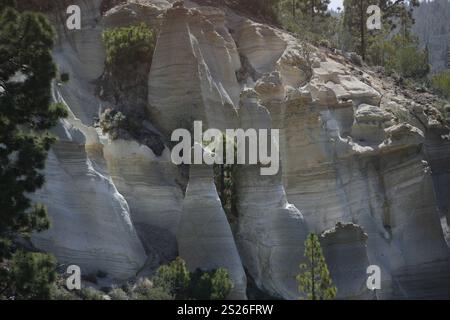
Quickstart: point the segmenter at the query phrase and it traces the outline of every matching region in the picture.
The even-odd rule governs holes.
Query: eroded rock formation
[[[259,288],[272,296],[294,299],[298,296],[295,276],[303,259],[303,242],[309,232],[321,233],[325,254],[341,298],[421,298],[450,296],[450,260],[447,242],[449,219],[448,127],[440,112],[427,103],[404,92],[391,81],[363,67],[357,67],[344,57],[300,42],[285,31],[255,22],[224,7],[207,7],[188,1],[171,6],[173,1],[155,0],[128,1],[102,13],[100,1],[79,1],[84,14],[82,31],[68,31],[59,26],[59,44],[55,51],[55,58],[60,68],[72,76],[68,85],[54,89],[79,120],[72,120],[75,132],[56,145],[48,160],[47,185],[39,194],[39,199],[46,204],[55,223],[51,230],[34,238],[35,244],[56,254],[59,259],[95,269],[106,269],[119,278],[130,276],[146,265],[154,268],[179,254],[194,268],[228,267],[235,282],[235,297],[245,297],[245,270]],[[158,31],[158,39],[148,78],[147,119],[167,144],[161,155],[135,141],[113,140],[93,128],[94,119],[108,104],[97,96],[96,80],[103,74],[105,55],[100,38],[103,28],[133,24],[146,21]],[[260,166],[237,166],[236,180],[238,221],[232,234],[214,188],[212,171],[192,167],[190,177],[170,162],[170,134],[177,128],[191,129],[194,119],[203,121],[204,129],[263,128],[280,128],[281,171],[275,176],[260,176]],[[364,287],[367,265],[379,265],[382,271],[382,289],[373,294]],[[62,243],[61,234],[71,243]],[[64,226],[68,218],[72,227]],[[61,179],[63,173],[71,178]]]
[[[181,220],[179,224],[177,236],[179,252],[180,257],[186,261],[188,267],[193,271],[197,269],[208,270],[214,270],[220,268],[226,268],[229,272],[231,278],[234,283],[234,288],[230,295],[230,299],[246,299],[246,275],[233,236],[232,232],[215,187],[212,168],[206,165],[192,165],[190,169],[190,178],[186,193]]]

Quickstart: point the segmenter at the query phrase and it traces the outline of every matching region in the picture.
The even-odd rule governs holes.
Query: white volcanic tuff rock
[[[391,238],[390,226],[385,224],[388,220],[387,208],[396,196],[384,195],[384,178],[380,171],[379,158],[357,161],[353,157],[375,155],[380,149],[384,153],[402,150],[408,155],[413,155],[410,169],[417,165],[419,171],[411,170],[410,175],[420,176],[423,169],[420,157],[415,158],[421,143],[414,131],[394,127],[384,132],[384,124],[380,120],[379,136],[373,136],[369,147],[366,141],[353,142],[352,131],[356,120],[366,121],[364,112],[358,113],[358,107],[363,103],[373,106],[372,114],[380,113],[375,108],[380,102],[381,97],[378,91],[354,78],[343,65],[322,57],[319,63],[314,62],[314,74],[311,83],[305,88],[295,89],[295,75],[289,79],[275,74],[256,84],[256,88],[266,102],[273,119],[273,126],[283,128],[281,146],[284,171],[283,177],[291,200],[306,211],[308,223],[312,229],[319,231],[332,227],[338,221],[351,221],[360,219],[372,238],[370,242],[371,261],[379,261],[378,255],[386,251],[390,258],[382,261],[387,271],[384,279],[389,282],[391,271],[401,265],[407,248],[399,248],[385,240]],[[259,235],[252,231],[257,220],[249,217],[252,211],[260,212],[255,203],[266,210],[270,207],[267,193],[275,193],[266,189],[266,195],[258,199],[255,185],[248,187],[249,193],[244,192],[247,181],[253,180],[244,172],[239,173],[238,183],[241,202],[246,204],[238,209],[246,213],[239,218],[238,244],[244,263],[258,284],[272,293],[292,297],[294,292],[293,285],[284,283],[271,274],[297,272],[297,264],[301,257],[294,254],[290,267],[277,265],[272,270],[266,258],[271,250],[264,251],[259,244]],[[281,47],[273,46],[279,51],[266,60],[258,58],[258,50],[254,48],[248,49],[246,57],[256,72],[283,70],[284,48],[292,48],[288,43]],[[241,54],[246,42],[250,45],[252,37],[248,30],[261,31],[256,27],[247,28],[250,23],[232,14],[228,23]],[[430,212],[429,229],[436,233],[437,256],[448,256],[442,249],[438,225]],[[287,238],[296,234],[296,226],[290,225],[293,229],[284,233]],[[357,140],[369,140],[369,134],[363,130]],[[284,38],[277,36],[277,40],[268,36],[266,46],[271,47],[269,43]],[[417,253],[416,259],[433,259]],[[287,99],[286,103],[281,103],[285,91]],[[259,120],[252,119],[252,126],[257,125]],[[404,232],[405,228],[398,228],[399,236]],[[296,83],[302,83],[300,72]],[[263,225],[277,224],[273,220]],[[359,292],[347,292],[354,297]],[[247,31],[238,30],[243,24]],[[422,239],[431,240],[430,234]],[[383,142],[384,135],[388,139]],[[420,184],[420,178],[415,182]]]
[[[250,20],[243,18],[231,13],[227,22],[227,26],[232,32],[233,37],[239,49],[239,53],[245,56],[256,72],[261,74],[273,71],[276,63],[278,61],[285,51],[287,44],[282,38],[280,33],[276,30],[265,25],[256,23]]]
[[[238,247],[244,264],[249,273],[259,287],[274,295],[295,300],[298,296],[295,276],[298,272],[298,267],[303,258],[303,244],[307,234],[306,225],[302,215],[295,206],[288,203],[281,179],[281,170],[277,176],[261,176],[259,164],[252,166],[239,166],[236,170],[236,188],[238,196],[237,207],[239,213],[238,228],[236,236]],[[270,115],[264,107],[258,104],[255,92],[247,91],[242,94],[240,112],[241,128],[270,129],[271,125]],[[273,153],[279,150],[272,150]]]
[[[425,140],[425,147],[427,158],[432,169],[432,175],[439,207],[440,213],[443,219],[444,231],[446,231],[447,242],[450,243],[450,184],[447,183],[450,178],[450,173],[448,167],[448,163],[450,163],[450,140],[445,137],[449,134],[440,130],[429,130]]]
[[[448,255],[435,209],[432,204],[435,200],[431,183],[421,150],[424,139],[422,131],[410,125],[402,124],[392,126],[392,117],[379,107],[381,96],[379,92],[352,76],[346,66],[322,57],[319,64],[313,63],[313,79],[303,88],[288,87],[273,73],[262,76],[255,88],[261,96],[273,119],[273,127],[282,129],[280,147],[283,166],[283,179],[289,200],[302,210],[309,228],[318,232],[331,228],[338,222],[357,222],[369,233],[368,254],[370,263],[382,265],[384,289],[377,296],[387,298],[400,289],[391,285],[402,266],[423,264],[440,266],[427,268],[443,272],[441,260],[447,261]],[[349,297],[361,295],[360,289],[348,286],[344,293]],[[421,282],[411,275],[402,278],[403,284]],[[277,70],[281,69],[282,59],[277,64]],[[282,99],[283,90],[286,94],[286,100]],[[338,275],[338,282],[343,281]],[[446,281],[440,286],[445,287]]]
[[[359,140],[364,140],[364,142],[368,143],[372,142],[377,143],[385,139],[385,133],[384,128],[386,127],[385,123],[391,119],[391,115],[377,106],[373,106],[365,104],[360,104],[357,108],[354,115],[354,123],[351,130],[351,135],[354,139]]]
[[[149,79],[149,110],[164,133],[170,135],[175,128],[184,127],[189,129],[192,125],[193,120],[202,120],[205,126],[221,129],[233,128],[236,121],[236,105],[238,101],[240,89],[236,79],[236,72],[240,67],[240,62],[235,44],[223,25],[223,12],[213,8],[191,9],[177,7],[167,11],[154,54]]]
[[[79,5],[82,13],[82,21],[81,30],[67,30],[64,22],[67,17],[65,10],[59,13],[56,17],[55,25],[57,29],[59,37],[53,53],[55,61],[62,72],[67,72],[70,76],[70,81],[61,88],[61,92],[71,109],[82,122],[87,125],[91,125],[94,117],[98,115],[101,104],[100,100],[95,95],[95,82],[102,74],[104,70],[105,52],[102,41],[101,35],[103,28],[101,21],[100,9],[101,1],[97,0],[92,1],[78,0],[73,2],[73,4]]]
[[[118,140],[105,142],[103,150],[108,169],[117,188],[127,200],[131,210],[131,217],[134,225],[148,253],[152,263],[156,265],[167,262],[176,257],[177,253],[176,232],[182,210],[183,193],[176,181],[178,170],[171,161],[169,152],[166,148],[161,157],[157,157],[150,148],[131,141]]]
[[[60,262],[67,264],[75,264],[80,266],[83,274],[95,273],[99,270],[106,271],[111,277],[122,280],[133,277],[144,264],[146,257],[143,247],[130,220],[129,209],[125,199],[120,195],[110,179],[96,171],[85,150],[83,133],[71,126],[67,121],[63,121],[59,127],[60,141],[55,144],[49,155],[45,171],[46,185],[34,195],[33,199],[46,205],[52,222],[52,229],[32,236],[32,243],[40,249],[53,253]]]
[[[430,177],[426,174],[420,150],[423,140],[423,132],[409,125],[399,125],[386,128],[389,124],[389,117],[375,105],[369,106],[360,103],[377,104],[380,99],[379,93],[351,76],[336,75],[325,76],[328,65],[321,63],[319,75],[315,75],[306,89],[311,91],[312,99],[287,100],[284,104],[277,100],[266,102],[274,120],[274,126],[282,129],[281,151],[284,169],[283,174],[289,200],[301,209],[310,228],[319,231],[333,227],[337,222],[358,222],[369,234],[368,247],[369,261],[384,267],[384,291],[379,292],[379,297],[388,297],[391,277],[401,266],[435,262],[448,259],[448,250],[443,240],[442,233],[433,203],[435,202]],[[370,122],[376,130],[354,130],[360,126]],[[335,82],[323,82],[333,78]],[[334,66],[330,72],[335,73]]]
[[[179,252],[179,256],[185,260],[189,269],[194,272],[196,269],[209,270],[213,270],[219,268],[225,268],[229,271],[230,277],[234,283],[234,287],[229,297],[231,299],[246,299],[246,276],[233,236],[232,232],[215,187],[212,168],[205,165],[192,165],[190,168],[190,177],[184,202],[183,211],[177,235]]]
[[[157,1],[150,1],[126,2],[112,8],[104,15],[103,21],[106,27],[116,27],[127,26],[141,22],[144,22],[153,28],[159,29],[162,19],[162,15],[166,9],[172,6],[168,1],[163,0]]]
[[[410,123],[424,131],[411,126],[383,124],[375,131],[355,130],[355,124],[368,123],[363,103],[368,106],[370,118],[380,113],[376,106],[386,109],[392,102],[407,106],[411,101],[392,96],[388,99],[381,84],[375,89],[351,75],[352,71],[342,58],[339,63],[321,53],[312,59],[313,77],[305,86],[304,60],[294,39],[282,31],[255,23],[228,10],[225,18],[219,9],[203,7],[197,9],[169,9],[162,25],[149,79],[149,107],[153,121],[167,133],[196,119],[203,120],[207,127],[234,128],[238,121],[235,111],[238,107],[240,89],[234,72],[241,70],[240,54],[248,62],[256,78],[247,80],[247,85],[254,85],[270,115],[261,107],[245,107],[239,112],[243,127],[281,128],[282,177],[260,177],[260,166],[240,167],[237,174],[239,220],[237,233],[238,247],[244,264],[258,285],[273,294],[289,298],[298,297],[294,279],[303,255],[302,245],[308,229],[318,232],[334,227],[337,222],[356,222],[368,233],[367,253],[370,264],[378,264],[382,268],[383,290],[377,293],[380,299],[395,296],[418,297],[426,286],[450,288],[444,275],[448,273],[448,253],[436,213],[433,188],[421,150],[425,131],[427,148],[432,156],[431,167],[444,161],[436,153],[438,142],[428,136],[427,128],[435,125],[425,115]],[[119,189],[128,195],[133,217],[163,226],[162,230],[174,230],[172,223],[180,213],[179,192],[171,185],[175,175],[163,159],[156,159],[136,145],[124,146],[123,141],[114,146],[106,146],[107,162]],[[102,24],[99,20],[99,1],[80,1],[83,12],[89,12],[83,19],[84,31],[59,32],[61,41],[55,51],[55,57],[62,69],[71,73],[71,82],[61,90],[65,99],[83,123],[90,124],[100,105],[94,94],[92,82],[103,73],[104,53],[100,39]],[[85,226],[81,217],[89,216],[90,208],[74,198],[71,190],[66,193],[63,185],[57,189],[46,189],[45,197],[70,199],[69,194],[75,201],[69,206],[58,200],[54,204],[63,203],[61,210],[67,207],[77,207],[81,213],[73,221],[82,231]],[[126,10],[131,7],[136,13],[134,22],[145,18],[142,12],[157,10],[130,5],[109,12],[106,19],[107,26],[124,22]],[[448,180],[444,164],[434,178],[439,200],[445,197]],[[338,283],[346,282],[346,275],[339,275],[339,265],[349,263],[337,260],[330,265]],[[352,297],[360,295],[359,287],[342,285],[346,296]],[[109,207],[113,202],[103,193],[97,195],[100,207]],[[87,147],[89,154],[100,147],[93,134]],[[60,176],[59,165],[48,165],[49,175]],[[108,231],[109,223],[94,230],[99,236]],[[99,245],[112,250],[115,239],[106,244],[98,237]],[[160,249],[173,242],[165,239],[154,243]],[[64,226],[59,223],[50,233],[65,233]],[[84,251],[71,251],[76,259],[83,261]],[[333,252],[345,252],[346,246],[336,245]],[[287,198],[303,211],[304,219],[295,207],[289,204]],[[89,136],[85,129],[80,121],[76,127]],[[364,264],[365,260],[358,254],[357,265]],[[114,270],[124,261],[115,259]],[[87,260],[92,267],[96,262],[88,255]],[[46,242],[49,248],[58,238]],[[163,215],[166,202],[170,209]],[[80,134],[73,134],[72,140],[78,139]],[[127,263],[123,270],[132,270]],[[441,296],[448,294],[436,289]],[[79,242],[82,236],[73,236]],[[442,210],[446,203],[439,202]],[[151,4],[162,1],[145,1]],[[153,192],[163,196],[153,197]]]
[[[352,224],[339,224],[335,227],[320,234],[320,241],[328,267],[335,286],[338,287],[337,298],[366,299],[372,299],[376,297],[374,293],[369,291],[366,284],[367,278],[367,267],[370,265],[367,254],[367,235],[358,225]]]

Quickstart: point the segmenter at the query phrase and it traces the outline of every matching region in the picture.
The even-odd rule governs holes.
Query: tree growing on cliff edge
[[[54,126],[60,118],[67,115],[64,106],[51,104],[51,83],[56,74],[56,69],[51,55],[55,34],[49,22],[43,15],[30,12],[18,12],[12,7],[13,1],[0,0],[0,209],[0,296],[14,296],[22,298],[48,298],[48,290],[33,289],[31,293],[23,289],[16,280],[21,268],[27,268],[29,279],[37,279],[36,285],[41,286],[44,281],[51,282],[54,275],[49,266],[55,264],[51,257],[43,254],[26,254],[19,259],[20,251],[15,249],[13,242],[17,237],[29,237],[32,232],[46,230],[50,225],[44,205],[33,204],[28,195],[41,188],[44,183],[43,171],[48,151],[55,140],[47,131]],[[48,266],[46,268],[37,268],[35,264]]]
[[[314,234],[310,234],[305,242],[305,257],[308,261],[305,263],[300,265],[301,273],[296,277],[299,285],[299,291],[301,294],[301,299],[314,300],[331,300],[336,297],[337,289],[333,284],[321,247],[318,236]]]

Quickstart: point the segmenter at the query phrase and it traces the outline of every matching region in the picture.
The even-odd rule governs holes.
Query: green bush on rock
[[[151,61],[156,43],[156,36],[154,31],[144,23],[134,26],[115,28],[109,29],[103,32],[102,38],[106,48],[106,59],[107,65],[112,66],[127,64],[137,61]]]

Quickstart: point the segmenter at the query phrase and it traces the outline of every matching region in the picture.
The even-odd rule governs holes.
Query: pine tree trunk
[[[360,25],[361,45],[361,54],[363,61],[365,61],[366,55],[365,31],[364,18],[365,17],[364,12],[364,4],[363,6],[364,0],[360,0]]]
[[[296,10],[295,1],[297,0],[292,0],[292,12],[293,18],[296,18]]]

